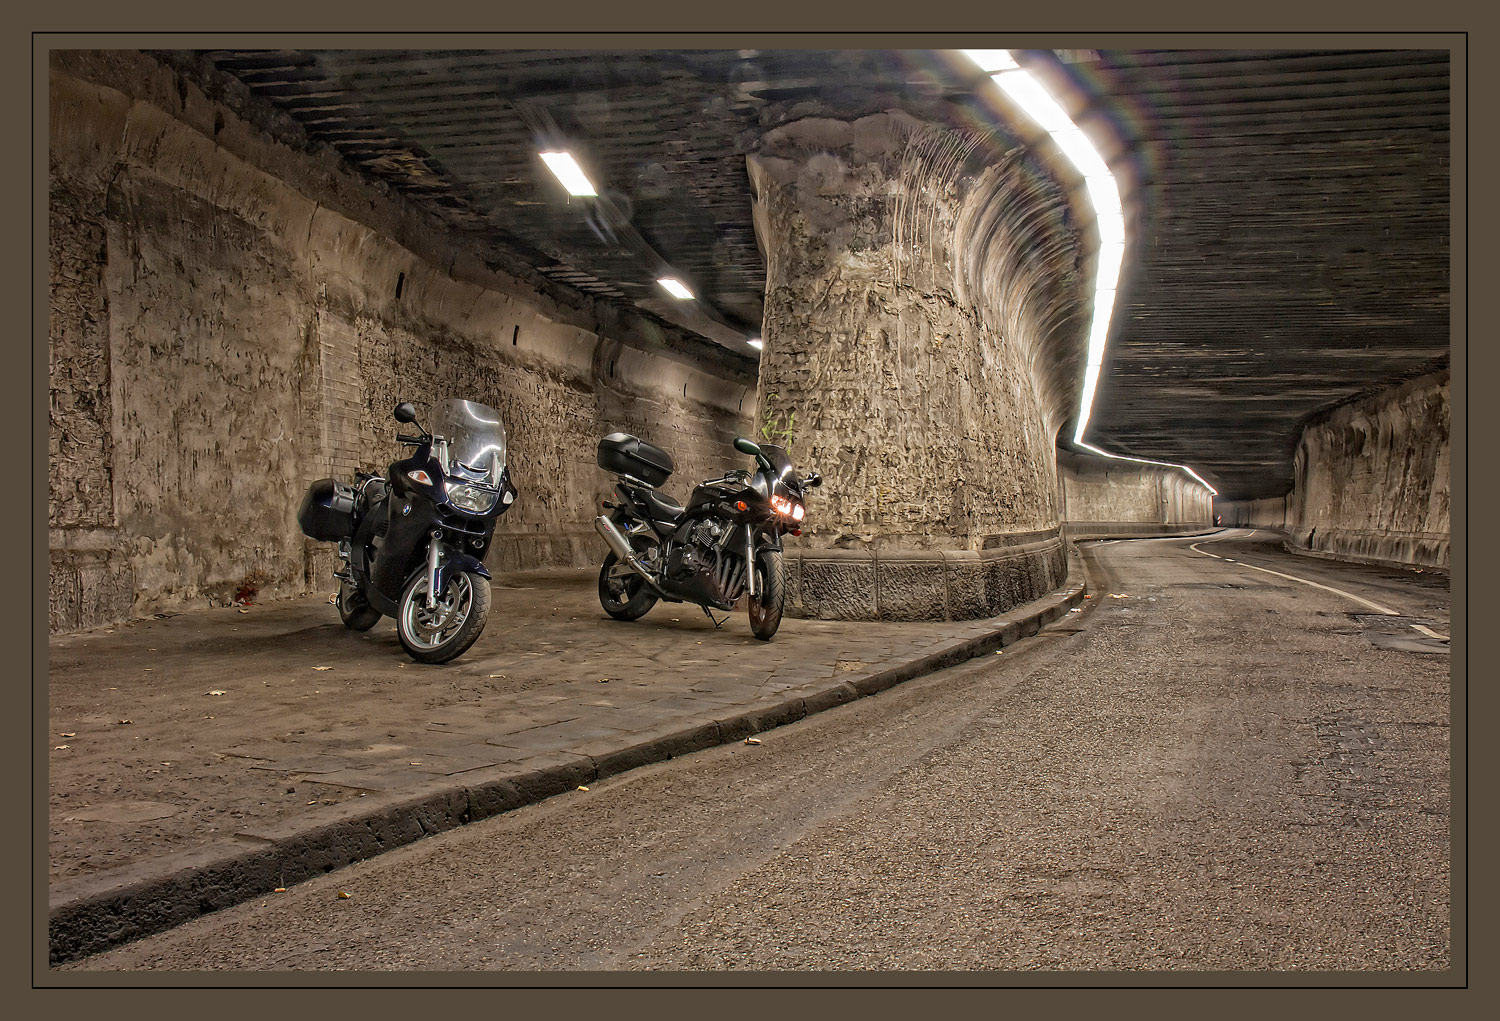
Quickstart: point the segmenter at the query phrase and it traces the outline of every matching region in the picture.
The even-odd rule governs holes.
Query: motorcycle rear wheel
[[[786,594],[785,566],[782,553],[774,550],[761,553],[756,560],[756,595],[748,597],[748,615],[752,633],[758,640],[769,641],[779,628],[782,619]]]
[[[336,604],[341,620],[347,628],[357,631],[367,631],[379,621],[382,614],[371,606],[362,590],[346,582],[342,582],[336,600]]]
[[[491,604],[491,590],[488,580],[475,572],[457,571],[450,573],[435,606],[429,610],[426,601],[428,574],[423,569],[408,584],[398,605],[397,630],[402,646],[413,659],[419,662],[434,664],[447,662],[462,654],[477,640],[485,625]]]
[[[659,597],[641,577],[632,571],[623,575],[616,573],[622,569],[626,570],[614,552],[609,552],[601,568],[598,587],[601,606],[614,619],[632,621],[640,618],[656,604]]]

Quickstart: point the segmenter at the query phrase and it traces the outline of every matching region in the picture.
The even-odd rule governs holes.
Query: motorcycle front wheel
[[[782,618],[786,593],[785,567],[782,553],[777,551],[765,551],[758,556],[756,562],[756,595],[748,597],[748,615],[752,633],[757,639],[769,641],[779,628]]]
[[[428,576],[424,569],[408,583],[398,606],[397,629],[401,644],[415,661],[434,664],[448,662],[463,653],[472,645],[484,628],[491,605],[491,592],[488,580],[474,572],[456,571],[450,573],[434,607],[427,606]]]
[[[619,620],[632,621],[640,618],[656,604],[658,596],[640,576],[620,562],[616,554],[610,551],[601,568],[598,587],[601,606],[612,617]]]
[[[347,628],[357,631],[367,631],[377,623],[383,614],[371,607],[362,590],[346,582],[342,582],[336,600],[336,604],[341,620]]]

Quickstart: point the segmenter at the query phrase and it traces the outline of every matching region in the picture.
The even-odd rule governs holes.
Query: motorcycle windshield
[[[433,436],[433,451],[448,476],[497,488],[506,463],[506,435],[497,410],[479,403],[465,400],[452,399],[434,406],[430,430]]]
[[[772,477],[775,481],[796,484],[793,465],[786,451],[782,447],[768,444],[760,444],[760,451],[772,465]]]

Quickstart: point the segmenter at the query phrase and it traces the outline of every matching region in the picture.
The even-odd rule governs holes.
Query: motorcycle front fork
[[[748,595],[753,598],[757,595],[755,577],[756,579],[756,568],[754,554],[754,538],[752,526],[748,522],[744,527],[746,547],[746,559],[747,569],[746,574]]]
[[[439,561],[441,553],[440,546],[441,531],[433,530],[428,553],[428,583],[426,597],[426,605],[429,610],[435,608],[437,601],[437,578]]]

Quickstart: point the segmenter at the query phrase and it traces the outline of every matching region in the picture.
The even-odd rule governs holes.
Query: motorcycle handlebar
[[[398,442],[406,444],[421,444],[427,442],[426,438],[420,437],[416,437],[403,434],[397,434],[396,438]]]

